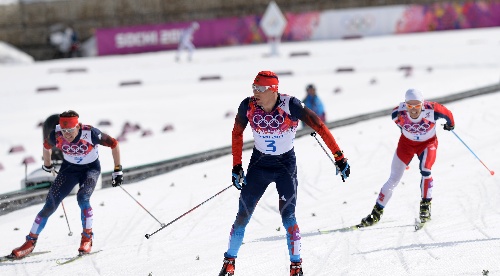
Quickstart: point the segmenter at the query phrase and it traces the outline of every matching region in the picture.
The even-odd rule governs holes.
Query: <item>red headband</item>
[[[62,129],[74,128],[78,123],[78,117],[60,117],[59,120],[59,124]]]
[[[268,71],[260,71],[256,77],[255,76],[254,83],[255,85],[264,86],[270,86],[269,89],[275,92],[278,92],[278,86],[279,82],[278,77],[274,72]]]
[[[254,84],[264,86],[278,85],[280,83],[276,74],[270,71],[262,71],[258,73],[254,80]]]

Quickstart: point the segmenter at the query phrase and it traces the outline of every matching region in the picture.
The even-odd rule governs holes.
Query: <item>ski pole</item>
[[[69,230],[68,236],[72,236],[73,234],[72,230],[71,232],[70,226],[67,215],[65,209],[63,201],[61,201],[61,204],[63,209],[64,215],[66,219]]]
[[[317,138],[316,136],[316,132],[312,132],[310,135],[314,137],[325,153],[334,165],[335,165],[335,162],[334,161],[328,153],[320,142]]]
[[[323,146],[320,142],[316,136],[316,132],[312,132],[310,135],[314,137],[325,153],[331,161],[336,168],[336,165],[334,161]],[[342,177],[342,173],[341,175],[342,181],[345,182],[345,180],[343,176]]]
[[[489,169],[481,159],[476,155],[462,139],[453,131],[455,130],[451,130],[451,131],[464,145],[479,161],[490,173],[493,177],[494,173],[494,171]]]
[[[153,218],[159,223],[163,226],[164,224],[165,226],[165,224],[161,222],[155,217],[140,203],[129,193],[120,185],[119,187],[131,197],[137,204],[141,207]]]
[[[196,209],[207,202],[214,198],[225,191],[232,187],[233,186],[232,184],[230,185],[214,195],[191,209],[175,219],[165,225],[165,224],[160,228],[154,232],[150,234],[146,234],[145,237],[148,239],[153,235],[167,227],[186,215],[192,211]]]

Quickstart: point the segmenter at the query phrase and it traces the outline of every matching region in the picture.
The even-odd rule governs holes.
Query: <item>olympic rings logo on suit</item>
[[[253,123],[255,123],[258,127],[262,128],[266,128],[268,127],[276,129],[277,128],[282,124],[283,124],[285,120],[283,116],[280,114],[274,115],[276,116],[271,115],[267,115],[263,116],[259,114],[257,114],[253,116]]]
[[[431,125],[426,123],[422,123],[424,124],[404,124],[403,127],[405,130],[411,133],[424,133],[428,131],[431,127]]]
[[[71,154],[84,154],[88,152],[89,148],[86,144],[82,144],[78,145],[64,145],[62,146],[62,150],[64,153]]]

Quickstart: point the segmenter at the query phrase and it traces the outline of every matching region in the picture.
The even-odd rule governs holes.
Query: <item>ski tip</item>
[[[37,252],[33,252],[23,257],[17,257],[11,253],[11,254],[1,257],[0,258],[1,261],[12,261],[19,260],[30,257],[43,254],[49,253],[52,251],[39,251]]]
[[[12,254],[8,254],[10,255],[6,255],[2,257],[0,257],[0,262],[9,261],[17,260],[18,259],[23,259],[21,258],[17,258]]]
[[[415,219],[415,226],[414,224],[415,231],[418,231],[422,229],[425,225],[425,223],[428,221],[421,221],[420,219],[416,218]]]

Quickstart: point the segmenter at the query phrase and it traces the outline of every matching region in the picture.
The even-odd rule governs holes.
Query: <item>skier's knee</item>
[[[427,177],[431,175],[431,171],[425,171],[421,170],[420,172],[423,177]]]

